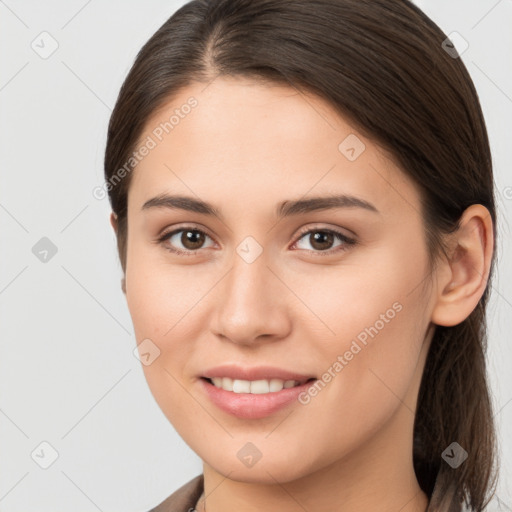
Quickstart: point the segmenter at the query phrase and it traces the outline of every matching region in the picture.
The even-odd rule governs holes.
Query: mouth
[[[233,416],[246,420],[262,419],[271,415],[286,407],[299,406],[299,396],[306,392],[318,379],[312,377],[303,379],[299,380],[291,379],[285,380],[276,378],[253,380],[234,379],[229,377],[208,377],[202,376],[198,381],[203,392],[216,407]]]
[[[313,377],[300,380],[291,379],[287,380],[279,379],[275,378],[271,379],[247,380],[239,379],[233,379],[229,377],[202,377],[200,378],[217,388],[222,390],[240,394],[266,394],[277,393],[285,389],[303,386],[304,384],[318,380]]]

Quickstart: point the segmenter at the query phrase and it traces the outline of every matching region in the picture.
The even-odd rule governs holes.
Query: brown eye
[[[205,236],[202,232],[195,230],[183,230],[180,239],[180,241],[187,250],[192,250],[199,249],[204,242]]]
[[[204,232],[196,228],[186,227],[165,234],[160,237],[158,241],[163,244],[165,248],[175,253],[185,255],[192,255],[200,249],[202,249],[206,238],[211,238]]]
[[[318,231],[309,235],[309,240],[311,244],[315,249],[322,250],[329,249],[335,239],[334,235],[330,232],[322,232]]]
[[[323,255],[328,255],[339,251],[343,251],[356,244],[356,240],[352,239],[337,231],[329,229],[319,229],[317,228],[304,231],[295,245],[300,245],[300,241],[304,239],[309,243],[312,249],[305,248],[314,254]],[[333,243],[337,240],[341,241],[337,246],[333,246]]]

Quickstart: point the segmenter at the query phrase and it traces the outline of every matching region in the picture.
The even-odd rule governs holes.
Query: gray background
[[[120,286],[121,273],[113,231],[110,225],[108,199],[97,200],[91,192],[104,181],[102,164],[108,120],[120,87],[139,48],[183,2],[158,0],[0,1],[0,174],[1,265],[0,270],[0,511],[147,511],[202,470],[200,459],[185,445],[158,407],[147,386],[139,360],[133,354],[136,345],[129,313]],[[418,0],[418,5],[448,34],[456,30],[470,45],[462,56],[479,92],[490,135],[498,197],[499,230],[498,265],[489,311],[489,369],[501,445],[501,476],[498,496],[487,510],[512,510],[512,394],[512,347],[509,334],[512,329],[511,260],[510,215],[512,207],[512,68],[512,0],[478,0],[468,1]]]

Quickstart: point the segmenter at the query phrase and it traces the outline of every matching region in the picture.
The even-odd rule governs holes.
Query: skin
[[[486,286],[492,250],[492,224],[487,209],[474,204],[465,211],[459,231],[449,239],[453,260],[444,260],[430,274],[418,192],[412,182],[378,146],[360,134],[322,99],[282,85],[258,83],[240,78],[218,78],[209,85],[191,83],[148,120],[141,141],[193,95],[199,104],[134,168],[128,197],[128,238],[125,292],[138,343],[149,337],[160,349],[160,356],[143,368],[153,396],[172,425],[203,461],[207,512],[256,511],[352,511],[371,510],[402,512],[425,511],[429,501],[418,485],[412,462],[412,435],[418,388],[435,325],[457,325],[475,308]],[[403,307],[306,406],[296,402],[263,419],[239,419],[217,408],[201,391],[199,377],[205,369],[228,362],[246,366],[271,365],[321,377],[350,346],[355,337],[375,322],[397,302]],[[352,207],[322,210],[277,220],[273,210],[281,201],[334,193],[352,194],[372,203],[380,213]],[[145,201],[163,193],[183,194],[211,202],[221,211],[224,219],[176,209],[141,209]],[[193,256],[174,255],[167,247],[193,251],[193,244],[183,245],[182,232],[158,245],[158,234],[192,223],[208,233]],[[312,234],[300,234],[299,228],[336,229],[359,242],[351,247],[336,238],[315,246]],[[349,161],[337,148],[349,134],[356,134],[367,147],[355,161]],[[249,235],[264,249],[261,255],[249,265],[235,249]],[[249,440],[263,454],[256,464],[247,468],[236,455]],[[115,214],[110,222],[117,231]],[[204,511],[204,499],[196,507]]]

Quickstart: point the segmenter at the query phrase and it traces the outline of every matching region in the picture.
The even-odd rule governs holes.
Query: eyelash
[[[300,233],[293,246],[307,234],[319,232],[324,233],[332,233],[340,241],[344,244],[336,248],[323,251],[308,250],[308,252],[313,254],[316,256],[329,256],[335,253],[347,251],[349,247],[356,246],[358,242],[354,239],[348,237],[339,231],[334,229],[310,228],[309,229],[305,228]],[[190,256],[195,256],[200,249],[194,250],[189,250],[185,251],[180,249],[171,248],[165,244],[166,241],[176,234],[185,231],[192,231],[211,237],[204,231],[195,226],[189,225],[191,226],[183,226],[170,232],[164,234],[157,239],[157,243],[161,244],[167,250],[177,255]]]

